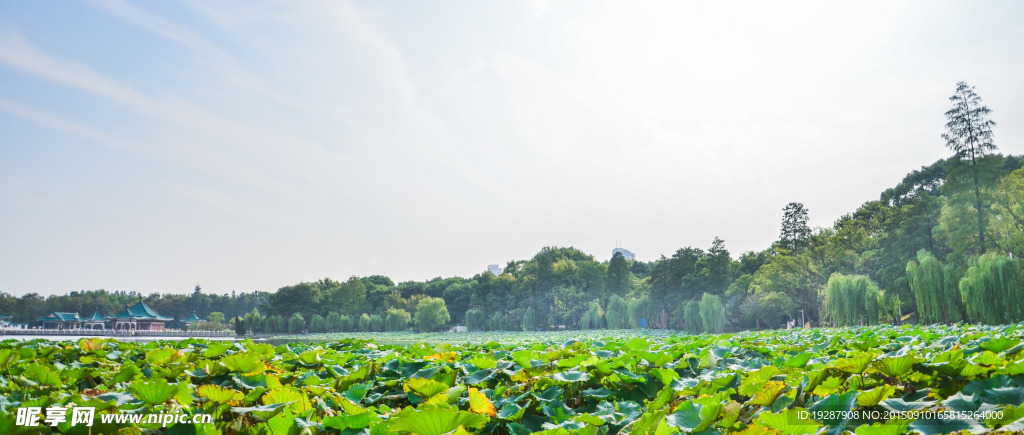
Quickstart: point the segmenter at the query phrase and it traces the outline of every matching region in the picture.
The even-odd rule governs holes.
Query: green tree
[[[607,283],[610,294],[622,296],[626,295],[632,288],[632,275],[627,261],[621,252],[616,252],[611,259],[607,271]]]
[[[373,329],[372,321],[368,313],[362,313],[359,318],[358,323],[359,331],[366,332],[371,332]]]
[[[306,325],[305,321],[303,317],[300,313],[293,313],[288,321],[288,332],[292,334],[298,333],[304,330]]]
[[[706,333],[716,334],[722,332],[726,321],[725,314],[725,310],[720,297],[706,292],[702,297],[699,303],[699,313],[705,334]]]
[[[892,304],[887,295],[869,277],[862,275],[845,275],[837,272],[832,274],[824,290],[824,298],[823,309],[825,317],[832,321],[834,326],[850,326],[862,324],[875,324],[884,319],[891,319],[894,314],[890,308]]]
[[[444,299],[432,297],[428,297],[421,300],[417,306],[415,316],[415,323],[418,331],[423,332],[430,332],[436,330],[450,321],[450,317]]]
[[[343,331],[342,326],[342,316],[340,313],[331,311],[326,318],[326,327],[328,331],[333,332],[339,332]]]
[[[475,309],[471,309],[466,312],[464,317],[465,319],[465,323],[468,331],[483,331],[485,324],[485,315],[482,311]]]
[[[970,321],[988,324],[1010,324],[1024,320],[1024,281],[1019,263],[1007,256],[990,253],[982,256],[972,263],[959,283],[959,288]]]
[[[703,323],[701,319],[700,304],[697,300],[688,300],[683,307],[683,319],[686,330],[692,333],[700,333],[703,327]]]
[[[265,323],[264,330],[268,332],[272,332],[276,333],[285,332],[285,323],[282,317],[277,315],[273,315],[266,318]]]
[[[236,316],[233,321],[233,324],[236,335],[240,336],[244,336],[246,334],[245,321],[240,317]]]
[[[255,333],[259,330],[263,322],[261,316],[259,312],[255,307],[253,310],[245,316],[244,320],[245,324],[245,329],[250,332]]]
[[[957,83],[955,94],[948,99],[954,104],[952,108],[945,113],[947,119],[946,130],[942,135],[947,147],[954,151],[956,160],[969,161],[975,201],[977,241],[977,251],[980,255],[986,251],[985,231],[987,226],[985,215],[986,207],[982,200],[979,159],[996,149],[993,139],[992,127],[997,124],[989,119],[991,110],[981,104],[981,98],[974,91],[974,87],[962,81]]]
[[[784,213],[781,227],[779,245],[784,249],[790,252],[795,252],[807,246],[809,242],[811,231],[808,225],[809,218],[808,211],[802,203],[795,202],[791,202],[783,209]]]
[[[385,329],[388,331],[404,331],[406,330],[411,319],[411,315],[403,309],[392,308],[387,310],[387,314],[385,320]]]
[[[209,313],[206,318],[207,322],[218,324],[223,324],[225,319],[224,313],[219,312],[215,311]]]
[[[322,332],[326,332],[327,328],[327,324],[324,318],[321,315],[317,314],[311,318],[309,328],[311,332],[321,333]]]
[[[917,261],[909,261],[906,267],[906,272],[908,280],[916,301],[918,322],[923,324],[938,323],[956,323],[964,320],[964,310],[962,300],[958,291],[959,275],[951,264],[945,266],[930,253],[921,249],[917,254]]]
[[[533,307],[527,307],[523,314],[522,321],[522,330],[527,331],[533,331],[537,329],[536,315]]]
[[[370,320],[370,327],[372,331],[376,332],[380,332],[384,331],[385,323],[384,319],[382,316],[375,314],[369,316]]]
[[[724,240],[716,236],[713,241],[711,248],[708,251],[708,255],[706,259],[708,279],[708,284],[711,291],[717,294],[723,293],[728,285],[731,273],[730,269],[732,262],[729,251],[725,247]]]
[[[629,327],[632,328],[640,328],[641,324],[641,319],[647,319],[651,310],[650,298],[645,295],[639,298],[630,299],[628,307]]]
[[[605,316],[608,329],[625,329],[630,326],[629,322],[628,303],[618,295],[612,295],[609,300]]]
[[[581,329],[598,329],[603,326],[604,314],[604,310],[602,309],[598,300],[592,300],[587,306],[588,308],[581,318],[580,323]]]

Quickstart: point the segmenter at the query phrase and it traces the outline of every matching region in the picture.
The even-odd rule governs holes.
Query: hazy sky
[[[804,202],[815,226],[826,226],[900,181],[907,172],[949,155],[940,137],[956,81],[970,82],[994,112],[996,143],[1003,153],[1024,154],[1024,2],[730,2],[534,1],[508,2],[309,1],[267,2],[149,1],[0,2],[0,291],[54,293],[85,289],[187,292],[198,282],[209,292],[271,290],[302,281],[384,273],[397,281],[474,275],[490,264],[529,258],[544,246],[574,246],[605,260],[618,239],[645,261],[690,245],[706,249],[718,235],[733,254],[766,248],[778,235],[782,208],[790,201]]]

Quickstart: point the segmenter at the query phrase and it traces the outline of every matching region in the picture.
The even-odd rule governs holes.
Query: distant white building
[[[503,270],[498,264],[487,265],[487,270],[493,274],[493,275],[498,276],[502,274]]]
[[[614,257],[616,253],[621,253],[623,256],[625,260],[631,261],[635,259],[635,254],[632,252],[626,249],[622,248],[615,248],[612,252],[612,257]]]

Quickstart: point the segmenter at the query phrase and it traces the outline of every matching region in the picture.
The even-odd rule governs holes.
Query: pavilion
[[[0,313],[0,328],[4,328],[10,326],[13,318],[13,315],[7,315]]]
[[[131,307],[126,307],[124,311],[118,314],[108,317],[114,323],[113,330],[163,330],[166,322],[173,320],[173,318],[161,316],[141,300]]]
[[[194,311],[191,316],[185,319],[180,320],[184,325],[183,329],[188,330],[194,324],[202,322],[205,322],[205,319],[199,318]]]
[[[88,329],[105,329],[106,318],[99,314],[98,310],[96,310],[93,315],[87,318],[81,319],[82,327]]]
[[[78,313],[60,312],[52,312],[48,315],[37,319],[37,322],[42,324],[43,329],[55,329],[59,330],[68,329],[76,329],[80,327],[82,319],[79,317]]]

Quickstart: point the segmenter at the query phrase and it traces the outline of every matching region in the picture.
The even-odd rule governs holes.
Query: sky
[[[993,112],[996,145],[1001,153],[1024,153],[1024,2],[797,2],[449,1],[92,1],[62,2],[0,1],[0,292],[52,294],[91,289],[187,293],[198,283],[208,292],[271,290],[304,281],[381,274],[398,281],[476,275],[489,265],[530,258],[544,246],[574,246],[604,261],[620,245],[648,262],[688,245],[706,249],[719,236],[732,254],[765,249],[778,238],[782,209],[789,201],[806,204],[812,226],[826,227],[900,181],[908,172],[950,155],[940,137],[956,82],[968,81]]]

